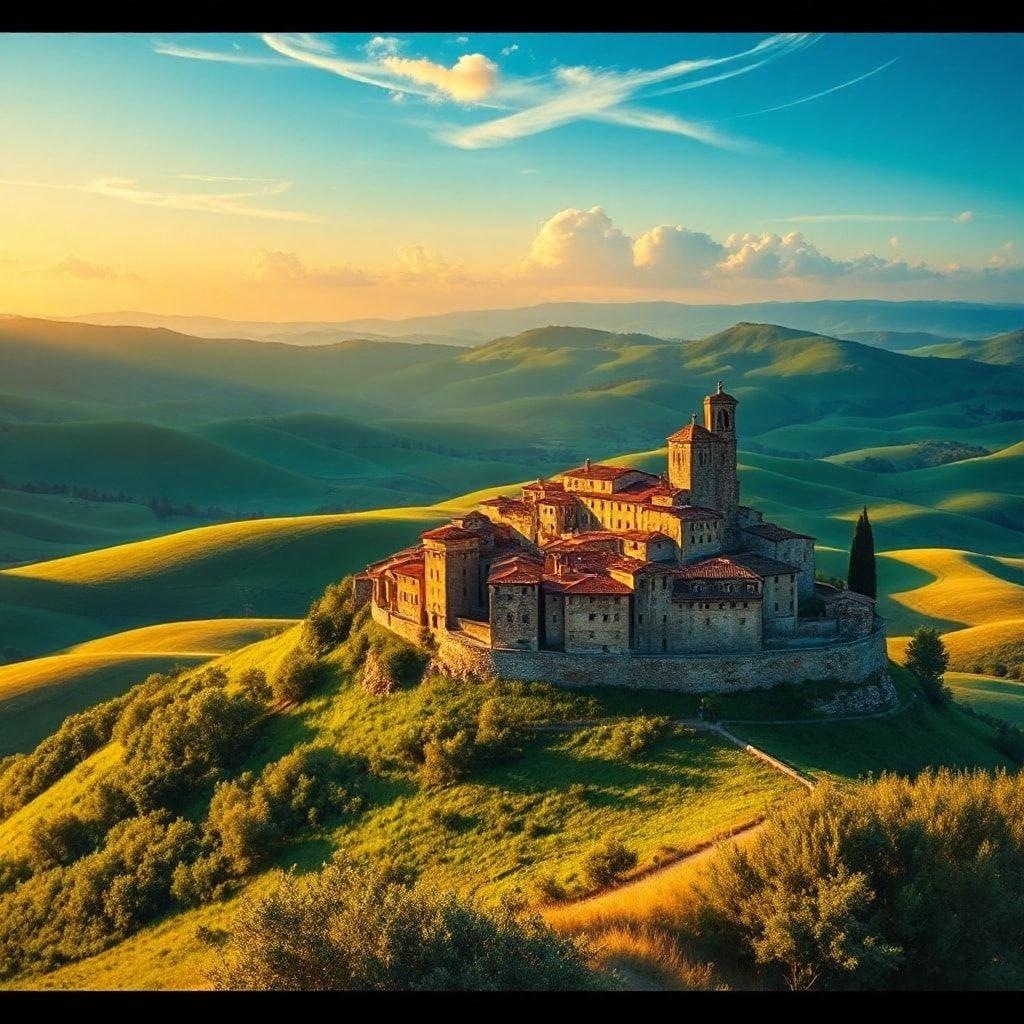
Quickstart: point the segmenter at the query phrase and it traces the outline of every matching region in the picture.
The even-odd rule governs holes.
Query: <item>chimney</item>
[[[585,469],[589,472],[591,468],[591,460],[588,456],[585,461]]]

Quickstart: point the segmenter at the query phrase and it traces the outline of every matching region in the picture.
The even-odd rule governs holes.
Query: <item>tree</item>
[[[944,705],[948,700],[948,695],[942,683],[942,678],[948,666],[949,655],[937,630],[929,627],[919,627],[914,633],[907,647],[905,664],[907,669],[917,677],[927,697],[935,703]]]
[[[848,590],[876,599],[877,584],[873,533],[865,505],[857,522],[851,547],[848,574]]]

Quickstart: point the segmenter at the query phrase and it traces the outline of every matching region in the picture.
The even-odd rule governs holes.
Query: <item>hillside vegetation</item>
[[[563,732],[532,732],[529,724],[623,714],[623,695],[575,694],[542,685],[454,683],[431,675],[418,682],[424,657],[369,622],[358,614],[346,640],[343,617],[330,637],[295,628],[174,678],[156,675],[121,697],[78,715],[30,754],[0,763],[0,860],[6,873],[0,891],[1,970],[18,984],[144,984],[159,964],[160,985],[202,984],[213,950],[196,942],[196,928],[227,921],[235,904],[224,898],[265,884],[274,865],[314,868],[336,850],[351,863],[388,863],[419,876],[427,886],[496,901],[502,894],[587,890],[591,852],[609,838],[624,842],[643,866],[762,814],[772,802],[796,790],[794,782],[718,739],[631,711],[630,729],[599,725]],[[281,697],[303,657],[316,669],[287,701]],[[33,902],[43,890],[51,894],[45,923]],[[114,874],[121,879],[113,896],[103,897]]]

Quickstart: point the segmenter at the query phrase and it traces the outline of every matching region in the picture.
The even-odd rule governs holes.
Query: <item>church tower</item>
[[[667,439],[669,480],[671,486],[689,491],[689,504],[709,508],[717,508],[718,492],[717,476],[721,458],[720,452],[721,442],[716,434],[697,423],[695,412],[690,424],[673,434]]]
[[[726,551],[737,551],[740,545],[739,524],[739,485],[737,469],[736,399],[724,391],[723,382],[719,381],[716,393],[706,396],[704,400],[704,423],[706,430],[712,433],[718,442],[716,454],[718,460],[715,475],[715,499],[713,507],[725,516],[723,546]]]

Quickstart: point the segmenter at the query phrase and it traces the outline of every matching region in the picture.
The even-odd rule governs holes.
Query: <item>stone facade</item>
[[[370,593],[375,618],[406,637],[429,629],[454,672],[459,659],[478,663],[479,673],[562,681],[569,685],[593,685],[638,674],[638,685],[703,690],[771,685],[784,680],[832,677],[855,683],[884,662],[884,634],[872,600],[819,587],[814,580],[814,538],[767,522],[758,510],[740,505],[737,472],[737,401],[720,387],[704,400],[703,425],[696,420],[668,438],[667,472],[659,476],[626,467],[590,463],[524,486],[520,497],[502,496],[483,502],[475,511],[422,535],[421,543],[369,567],[356,583],[359,593]],[[817,596],[812,618],[801,618],[800,601]]]

